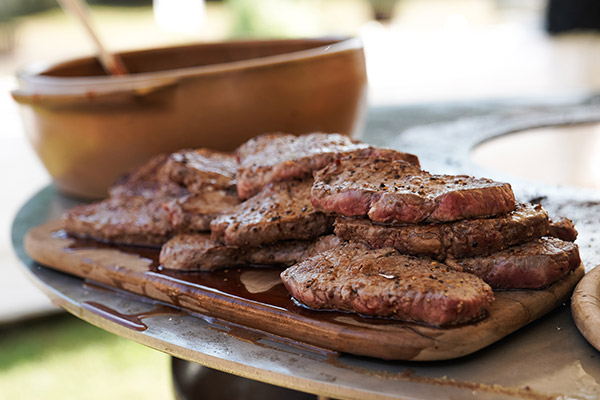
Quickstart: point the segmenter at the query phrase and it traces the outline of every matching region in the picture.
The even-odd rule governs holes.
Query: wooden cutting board
[[[470,354],[495,342],[548,312],[567,299],[574,287],[584,274],[583,265],[561,281],[543,290],[498,291],[486,317],[474,323],[445,328],[438,328],[386,319],[363,317],[348,313],[310,310],[293,301],[279,279],[280,268],[232,268],[214,272],[184,272],[164,271],[158,264],[158,249],[116,246],[69,238],[62,232],[58,221],[51,221],[29,231],[25,238],[25,249],[34,260],[41,264],[76,276],[174,305],[174,306],[302,342],[332,350],[387,359],[408,360],[437,360],[450,359]]]

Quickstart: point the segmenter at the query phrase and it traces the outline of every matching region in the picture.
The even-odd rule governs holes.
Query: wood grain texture
[[[300,306],[293,301],[281,283],[277,281],[280,270],[271,268],[259,269],[235,269],[218,272],[172,273],[161,271],[156,262],[157,250],[146,249],[142,252],[109,246],[83,246],[74,240],[58,234],[60,227],[57,221],[51,221],[29,231],[25,239],[25,248],[29,255],[39,263],[70,274],[171,304],[181,308],[220,318],[277,335],[332,350],[387,359],[410,360],[437,360],[450,359],[470,354],[495,342],[548,312],[567,299],[573,288],[584,274],[583,265],[561,281],[543,290],[507,291],[495,293],[496,299],[490,308],[488,315],[475,323],[445,328],[438,328],[393,320],[361,317],[350,313],[313,311]]]
[[[600,266],[597,266],[586,274],[577,285],[572,296],[571,308],[574,321],[578,329],[588,342],[598,350],[600,350]]]

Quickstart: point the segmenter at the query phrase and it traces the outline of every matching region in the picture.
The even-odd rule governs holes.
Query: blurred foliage
[[[232,18],[232,36],[237,37],[293,37],[314,35],[318,29],[318,22],[314,13],[311,9],[311,3],[319,3],[315,0],[311,2],[296,0],[225,0],[231,10]]]
[[[371,5],[367,0],[224,0],[223,3],[228,10],[231,20],[231,36],[238,37],[271,38],[302,37],[310,37],[328,35],[356,35],[361,26],[371,19],[373,13]]]
[[[0,0],[0,21],[7,20],[16,17],[44,11],[58,7],[57,0]],[[87,4],[118,6],[152,6],[152,0],[84,0]]]
[[[149,398],[167,399],[172,398],[169,359],[167,355],[109,333],[67,314],[41,320],[31,321],[12,327],[0,329],[0,397],[4,399],[126,399]]]
[[[399,0],[368,0],[369,4],[370,3],[374,18],[379,21],[388,21],[392,19],[395,7]]]
[[[56,0],[0,0],[0,21],[5,21],[17,16],[21,16],[50,9],[57,6]]]

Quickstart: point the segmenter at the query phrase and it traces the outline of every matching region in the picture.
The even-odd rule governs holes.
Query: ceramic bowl
[[[108,187],[123,173],[158,153],[175,151],[180,149],[206,147],[228,152],[257,134],[280,131],[297,134],[317,131],[341,133],[356,136],[362,127],[367,85],[364,55],[361,42],[355,38],[331,39],[307,39],[209,43],[120,53],[130,74],[123,76],[107,76],[95,58],[81,58],[22,73],[18,76],[19,87],[11,93],[18,102],[27,136],[61,192],[80,197],[99,198],[106,195]]]

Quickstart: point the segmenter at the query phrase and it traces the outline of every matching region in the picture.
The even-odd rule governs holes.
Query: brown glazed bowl
[[[206,147],[228,152],[257,134],[280,131],[297,134],[316,131],[335,132],[355,136],[362,127],[367,85],[364,56],[361,42],[354,38],[338,39],[307,39],[211,43],[137,51],[120,54],[130,74],[123,76],[106,76],[95,58],[77,59],[34,71],[27,71],[18,75],[19,87],[11,93],[19,105],[27,136],[61,192],[80,197],[97,198],[106,196],[108,187],[123,173],[158,153],[175,151],[180,149]]]

